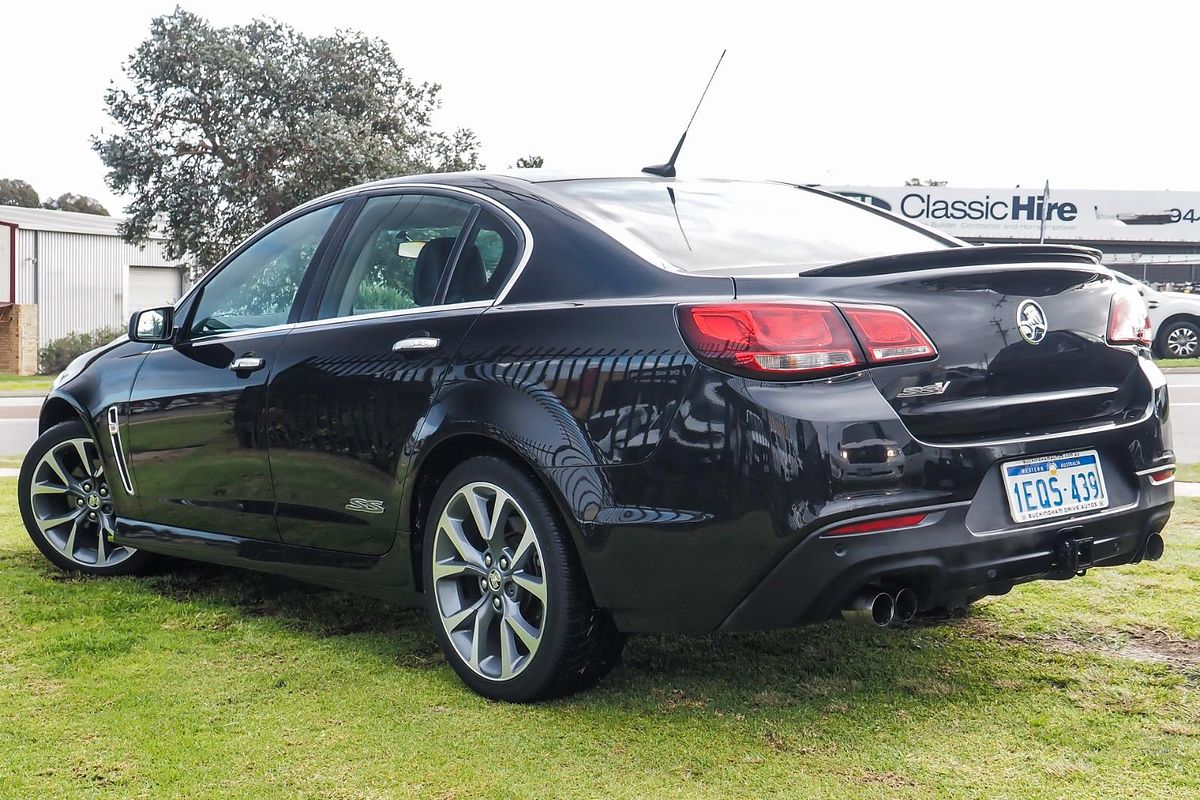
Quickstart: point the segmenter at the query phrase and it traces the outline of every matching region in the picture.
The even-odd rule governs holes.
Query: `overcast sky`
[[[667,158],[722,48],[730,49],[678,163],[682,175],[770,177],[805,182],[895,185],[912,176],[948,180],[952,186],[1040,186],[1047,177],[1057,188],[1200,189],[1197,37],[1200,3],[1078,3],[858,2],[788,3],[520,2],[299,2],[203,0],[182,5],[223,25],[271,15],[311,34],[352,27],[386,39],[411,78],[443,84],[439,127],[469,126],[479,133],[486,165],[502,169],[526,153],[542,154],[549,168],[627,172]],[[88,141],[108,123],[101,100],[108,82],[121,80],[123,62],[148,32],[149,18],[172,11],[176,0],[5,4],[0,62],[0,176],[28,179],[43,196],[70,191],[96,196],[116,214],[123,204],[104,186],[104,170]]]

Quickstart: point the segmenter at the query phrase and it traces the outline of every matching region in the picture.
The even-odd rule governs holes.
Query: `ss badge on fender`
[[[385,510],[385,503],[381,500],[374,500],[362,498],[351,498],[349,503],[345,507],[348,511],[353,511],[372,514],[382,514]]]

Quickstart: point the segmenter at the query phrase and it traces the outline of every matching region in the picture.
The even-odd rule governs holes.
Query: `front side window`
[[[438,288],[459,236],[471,215],[474,204],[438,195],[409,194],[374,197],[367,201],[355,222],[338,259],[319,311],[319,318],[341,317],[423,307],[435,304]]]
[[[341,207],[336,204],[318,209],[286,223],[261,237],[226,265],[202,287],[190,330],[192,338],[232,331],[267,327],[286,323],[302,277],[310,265],[322,240]]]

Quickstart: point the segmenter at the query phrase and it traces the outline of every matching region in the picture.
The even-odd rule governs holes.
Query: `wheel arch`
[[[39,413],[38,428],[38,435],[43,434],[52,427],[63,422],[74,420],[82,421],[94,439],[96,435],[95,427],[91,418],[75,400],[64,394],[54,394],[46,399]]]
[[[434,498],[443,481],[455,467],[473,457],[491,456],[507,462],[520,470],[547,493],[556,512],[568,531],[577,555],[582,556],[581,540],[582,534],[577,515],[567,500],[557,479],[540,469],[515,446],[496,437],[475,431],[464,431],[446,435],[431,445],[415,466],[414,476],[411,481],[407,499],[407,510],[403,520],[410,532],[409,543],[413,584],[418,591],[423,591],[422,554],[425,524]]]

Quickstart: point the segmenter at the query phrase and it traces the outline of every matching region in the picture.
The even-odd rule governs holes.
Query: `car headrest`
[[[429,306],[434,302],[440,278],[453,249],[455,237],[443,237],[428,241],[421,249],[417,256],[413,277],[413,297],[418,306]]]
[[[476,245],[470,243],[464,250],[460,257],[449,286],[446,299],[446,303],[456,303],[490,298],[486,273],[480,252]]]

